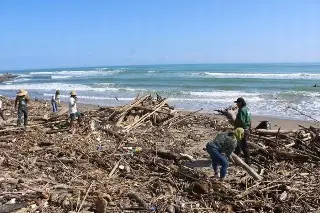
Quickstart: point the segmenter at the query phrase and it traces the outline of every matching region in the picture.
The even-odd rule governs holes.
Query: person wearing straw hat
[[[78,121],[80,125],[81,119],[81,115],[79,111],[78,112],[76,103],[77,99],[77,96],[76,91],[72,90],[70,94],[69,105],[69,113],[71,121],[70,124],[70,128],[72,128],[73,124],[76,119],[77,117],[78,119]]]
[[[239,97],[235,102],[237,104],[238,110],[235,121],[234,122],[234,128],[238,128],[240,127],[244,129],[244,135],[243,139],[239,142],[237,148],[236,146],[235,154],[240,154],[241,149],[243,153],[245,158],[245,162],[249,165],[251,164],[250,151],[249,152],[248,142],[250,138],[251,120],[251,114],[246,102],[243,98]]]
[[[25,128],[28,124],[28,103],[30,100],[29,96],[26,90],[22,89],[21,89],[17,92],[15,102],[15,108],[16,110],[18,106],[18,114],[17,125],[20,126],[21,126],[22,122],[22,115],[24,118],[24,126]]]
[[[239,141],[243,139],[244,133],[244,129],[242,128],[238,128],[233,131],[219,133],[215,138],[214,140],[208,142],[206,146],[206,150],[209,154],[212,160],[212,165],[215,175],[215,177],[220,177],[220,180],[223,180],[225,178],[229,164],[227,159],[229,159],[232,152],[236,149],[238,140]],[[218,170],[218,165],[221,165],[220,174],[220,176]]]

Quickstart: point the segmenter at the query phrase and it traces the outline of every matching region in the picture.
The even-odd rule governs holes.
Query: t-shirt
[[[75,98],[71,97],[70,96],[69,103],[69,114],[72,114],[77,112],[77,109],[76,102]]]

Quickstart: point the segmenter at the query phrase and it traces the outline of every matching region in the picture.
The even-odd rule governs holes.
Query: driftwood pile
[[[253,163],[252,168],[264,178],[260,181],[256,181],[241,168],[231,165],[227,179],[224,183],[212,177],[212,170],[207,171],[196,166],[205,160],[210,165],[207,152],[201,151],[206,142],[213,138],[216,132],[212,130],[224,130],[231,127],[226,121],[193,113],[174,112],[161,97],[154,99],[150,96],[144,96],[122,107],[93,109],[81,112],[85,115],[82,124],[70,131],[68,127],[67,114],[61,114],[47,118],[50,108],[45,106],[45,102],[33,102],[33,107],[30,111],[30,117],[34,113],[38,119],[35,119],[27,130],[12,127],[8,124],[0,130],[0,213],[9,212],[73,212],[95,212],[99,213],[116,212],[284,212],[315,212],[319,205],[320,193],[318,152],[319,148],[319,130],[311,127],[295,131],[269,131],[257,130],[253,133],[251,142]],[[129,116],[139,117],[132,120]]]

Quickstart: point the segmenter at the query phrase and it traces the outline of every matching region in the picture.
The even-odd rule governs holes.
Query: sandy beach
[[[62,103],[58,113],[52,113],[50,101],[30,101],[29,106],[29,126],[25,129],[16,127],[16,112],[12,110],[14,100],[1,97],[8,121],[0,127],[0,168],[2,172],[0,177],[1,189],[7,193],[0,195],[0,205],[4,208],[23,208],[27,211],[31,210],[33,202],[38,207],[39,200],[47,202],[45,212],[65,213],[71,210],[76,203],[79,195],[89,194],[85,205],[94,212],[120,212],[120,208],[132,208],[148,209],[150,204],[163,212],[170,204],[170,198],[175,199],[175,205],[190,211],[194,208],[193,203],[209,212],[223,212],[227,209],[233,209],[227,212],[247,211],[247,209],[268,210],[273,209],[277,199],[265,199],[266,195],[253,191],[248,196],[242,195],[249,188],[258,186],[264,189],[264,184],[273,184],[274,179],[281,180],[283,185],[274,185],[277,193],[285,187],[309,187],[309,182],[313,187],[318,184],[313,177],[318,177],[318,149],[310,136],[315,133],[298,130],[299,134],[281,134],[279,138],[264,135],[260,138],[259,132],[255,131],[251,140],[252,162],[251,168],[257,176],[255,180],[243,167],[231,162],[225,182],[221,182],[213,176],[209,155],[203,149],[208,141],[212,140],[219,132],[233,128],[223,116],[201,113],[175,112],[162,100],[149,99],[133,109],[131,104],[116,108],[100,107],[96,105],[78,104],[79,110],[84,113],[83,121],[72,129],[68,128],[68,108],[66,103]],[[313,122],[287,120],[253,116],[253,126],[264,120],[270,120],[273,129],[289,130],[298,129],[298,125],[313,126]],[[300,197],[299,207],[290,207],[294,199],[289,197],[284,208],[288,209],[301,210],[305,202],[314,205],[307,197],[318,193],[315,186],[307,192],[287,191],[294,197]],[[18,206],[6,204],[13,199],[28,202]],[[163,106],[157,116],[157,122],[152,114],[158,105]],[[301,148],[301,141],[306,139],[310,144]],[[17,194],[17,186],[28,193]],[[274,190],[265,190],[267,194],[276,195]],[[203,196],[204,200],[199,204],[199,196]],[[164,197],[158,201],[153,201],[155,197]],[[233,196],[234,202],[227,202]],[[100,211],[101,205],[107,210]],[[261,178],[262,182],[255,182]]]
[[[287,130],[300,129],[299,125],[306,127],[313,126],[317,127],[319,126],[320,128],[320,123],[317,123],[312,121],[300,120],[292,119],[276,118],[269,116],[252,115],[252,126],[253,128],[257,126],[261,121],[269,121],[271,124],[271,129],[277,130],[280,128],[283,130]],[[101,106],[92,104],[88,104],[78,103],[79,108],[80,110],[84,110],[97,109],[101,107],[108,107],[106,106]],[[199,116],[200,115],[223,120],[226,120],[225,116],[214,114],[216,113],[204,113],[198,112],[194,115]],[[192,112],[180,109],[178,111],[186,115]],[[67,107],[68,105],[67,103],[61,102],[61,106]]]

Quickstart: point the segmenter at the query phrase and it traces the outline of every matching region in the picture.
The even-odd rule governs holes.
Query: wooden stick
[[[265,135],[276,135],[280,133],[281,134],[291,133],[295,133],[299,130],[279,130],[281,129],[277,130],[272,130],[260,129],[256,129],[255,132]]]
[[[145,96],[144,96],[141,98],[137,100],[133,100],[135,101],[125,109],[125,111],[120,114],[120,118],[118,120],[116,124],[116,126],[119,126],[122,122],[129,110],[130,110],[134,107],[138,105],[148,98],[149,96],[150,98],[150,94]]]
[[[259,181],[263,179],[258,173],[257,173],[249,166],[239,157],[233,153],[232,152],[231,157],[235,163],[239,166],[240,166],[248,172],[248,174],[249,174],[257,181]]]
[[[111,171],[108,176],[108,178],[111,178],[114,173],[118,167],[120,163],[122,160],[122,158],[120,158],[120,160],[116,163]]]
[[[63,129],[49,130],[45,133],[47,134],[52,134],[60,132],[65,132],[71,130],[69,128],[67,129]]]
[[[154,111],[143,116],[137,121],[127,128],[127,131],[129,131],[135,128],[136,128],[141,125],[141,124],[145,119],[149,117],[162,107],[166,104],[166,101],[162,101],[164,102],[160,103]]]
[[[77,212],[78,213],[79,213],[85,201],[92,186],[94,182],[94,180],[93,180],[87,190],[85,196],[82,201],[80,206]]]

